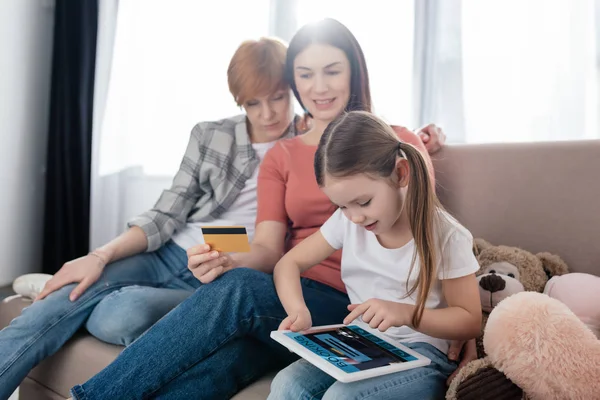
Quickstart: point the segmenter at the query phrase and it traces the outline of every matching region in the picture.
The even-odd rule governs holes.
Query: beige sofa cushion
[[[434,156],[434,161],[439,195],[442,202],[476,237],[481,237],[495,244],[518,246],[533,252],[547,251],[560,255],[573,271],[600,274],[600,169],[600,140],[537,143],[469,145],[449,146]]]
[[[102,342],[89,335],[78,334],[75,339],[68,342],[63,349],[41,363],[29,374],[30,378],[38,382],[42,382],[49,389],[66,397],[71,387],[78,383],[84,382],[111,362],[123,348]],[[0,309],[0,327],[4,327],[15,317],[20,314],[21,310],[32,302],[20,296],[15,297],[5,299]]]

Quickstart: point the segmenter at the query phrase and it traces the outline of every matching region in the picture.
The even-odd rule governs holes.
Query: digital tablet
[[[341,382],[351,382],[423,366],[430,364],[430,359],[397,342],[391,340],[376,331],[368,331],[356,325],[331,325],[312,328],[303,332],[276,331],[271,332],[271,338],[278,342],[336,379]]]

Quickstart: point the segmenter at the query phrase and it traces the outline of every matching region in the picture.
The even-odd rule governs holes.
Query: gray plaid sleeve
[[[188,215],[192,208],[203,194],[199,184],[199,171],[202,155],[200,140],[203,131],[200,125],[196,125],[192,131],[188,145],[179,169],[169,189],[164,190],[152,209],[128,221],[128,227],[138,226],[145,232],[148,242],[147,251],[150,252],[158,249],[171,238],[175,230],[181,229],[186,223]]]

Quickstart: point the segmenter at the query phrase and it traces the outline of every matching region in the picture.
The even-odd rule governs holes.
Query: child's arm
[[[285,309],[288,316],[281,324],[279,330],[285,330],[290,329],[294,331],[304,330],[310,328],[312,324],[310,313],[307,308],[303,296],[300,281],[300,274],[324,260],[336,251],[325,239],[319,230],[297,245],[284,255],[276,265],[274,271],[274,281],[278,295]]]
[[[476,337],[480,334],[482,313],[481,308],[481,302],[476,278],[474,274],[470,274],[459,278],[442,280],[442,288],[448,307],[437,309],[425,309],[423,315],[418,331],[433,337],[442,338],[452,340],[468,340]],[[412,325],[409,318],[409,326]]]
[[[344,323],[348,324],[361,315],[364,322],[383,332],[393,326],[407,326],[429,336],[451,340],[468,340],[474,338],[480,334],[481,322],[481,305],[477,283],[474,273],[459,278],[442,280],[442,288],[448,307],[439,309],[425,309],[418,329],[412,325],[412,317],[416,306],[407,304],[377,299],[372,299],[359,305],[353,304],[349,306],[351,313],[345,318]]]

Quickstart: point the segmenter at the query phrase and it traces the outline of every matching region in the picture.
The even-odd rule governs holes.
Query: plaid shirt
[[[171,188],[163,191],[160,197],[152,209],[128,221],[128,227],[138,226],[145,232],[148,242],[147,252],[158,249],[169,240],[175,231],[181,229],[189,222],[197,222],[217,218],[231,206],[259,164],[259,160],[255,153],[249,138],[245,115],[240,115],[214,122],[201,122],[192,129],[190,140],[179,169],[173,180]],[[296,118],[281,138],[288,138],[296,135]]]

